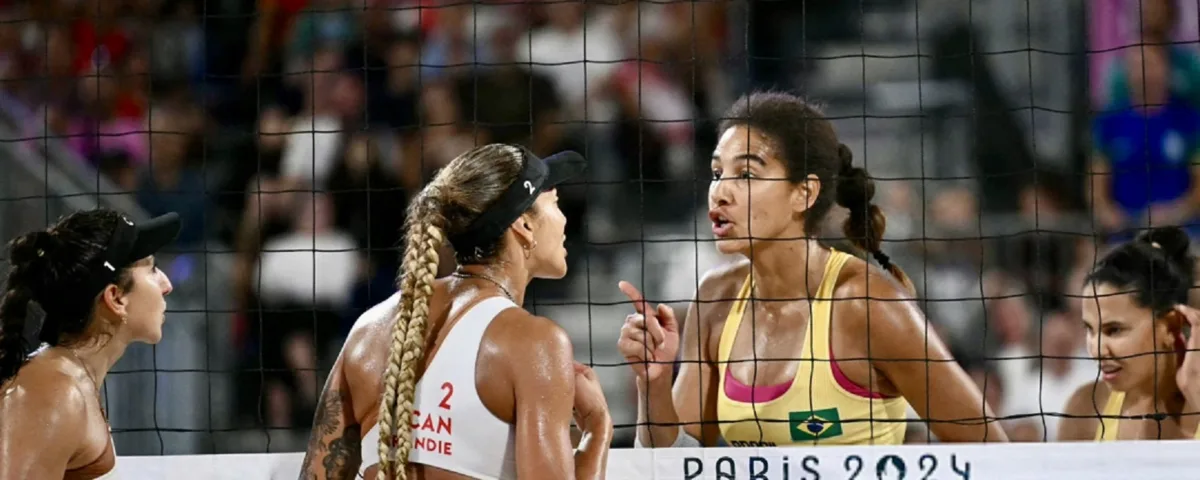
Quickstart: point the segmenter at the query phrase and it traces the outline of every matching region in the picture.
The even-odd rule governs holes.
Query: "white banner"
[[[915,445],[888,447],[736,448],[614,450],[610,453],[607,479],[618,480],[1035,480],[1177,480],[1197,477],[1196,455],[1200,450],[1200,441],[1098,443]],[[120,457],[116,477],[123,480],[209,480],[294,479],[298,477],[302,453],[275,454],[139,457]]]

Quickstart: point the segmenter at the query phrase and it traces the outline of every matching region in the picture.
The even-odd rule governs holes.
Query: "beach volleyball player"
[[[1200,396],[1195,391],[1200,381],[1198,353],[1192,350],[1200,348],[1195,329],[1200,327],[1200,314],[1187,305],[1189,291],[1195,284],[1196,259],[1191,253],[1187,233],[1178,227],[1161,227],[1149,231],[1111,251],[1100,260],[1086,279],[1082,289],[1082,320],[1085,327],[1089,354],[1099,361],[1098,381],[1080,387],[1064,407],[1066,417],[1060,422],[1059,439],[1066,441],[1091,441],[1200,439]]]
[[[904,439],[909,404],[927,421],[939,440],[954,442],[1006,441],[1005,434],[991,416],[979,391],[927,325],[912,299],[911,281],[879,250],[885,217],[871,201],[875,188],[863,169],[852,166],[850,149],[840,144],[829,121],[801,99],[785,93],[755,93],[738,100],[719,127],[720,138],[712,158],[713,179],[709,191],[710,214],[718,251],[745,256],[747,260],[705,274],[680,332],[674,312],[667,306],[650,307],[632,285],[623,281],[620,288],[633,300],[637,312],[627,318],[617,345],[638,376],[638,427],[636,445],[644,447],[717,446],[720,438],[734,446],[901,444]],[[850,210],[843,231],[857,247],[877,260],[881,269],[845,252],[823,246],[813,236],[835,202]],[[672,386],[672,363],[683,349],[677,378]]]
[[[108,372],[132,342],[156,343],[161,339],[166,305],[165,298],[172,290],[171,282],[155,263],[154,253],[174,241],[181,227],[178,215],[169,214],[136,224],[116,211],[100,209],[69,214],[47,229],[23,235],[10,242],[8,258],[11,264],[0,303],[0,480],[55,479],[83,480],[113,478],[116,458],[108,423],[100,401],[101,386]]]
[[[593,372],[575,362],[570,341],[564,330],[547,318],[535,316],[521,308],[526,287],[533,278],[561,278],[566,274],[565,217],[558,207],[556,185],[584,170],[584,159],[571,151],[541,159],[520,147],[494,144],[475,148],[452,161],[418,194],[409,208],[399,293],[365,313],[353,328],[322,393],[301,478],[349,479],[361,474],[366,478],[603,479],[612,430],[606,402]],[[439,248],[445,239],[454,246],[459,267],[453,275],[435,280]],[[572,417],[585,435],[574,452],[569,431]]]

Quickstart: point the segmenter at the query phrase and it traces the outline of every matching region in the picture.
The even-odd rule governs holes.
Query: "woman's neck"
[[[129,343],[118,334],[103,342],[91,342],[80,345],[63,347],[74,360],[81,362],[98,387],[102,385],[108,373],[124,353]]]
[[[1181,413],[1186,402],[1175,380],[1177,371],[1174,362],[1160,368],[1152,381],[1138,385],[1126,392],[1127,401],[1135,403],[1152,403],[1154,412],[1169,413]]]
[[[815,294],[822,280],[825,264],[831,252],[827,249],[820,246],[816,240],[807,240],[787,241],[756,242],[751,254],[752,276],[754,282],[756,299],[787,299],[808,298]]]
[[[460,266],[457,270],[462,276],[478,278],[492,286],[498,287],[501,291],[509,296],[512,301],[518,305],[522,305],[527,287],[532,278],[524,267],[509,261],[502,260],[493,264],[480,264]]]

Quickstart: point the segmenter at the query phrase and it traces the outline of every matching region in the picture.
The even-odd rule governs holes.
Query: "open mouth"
[[[1100,370],[1102,374],[1102,378],[1105,380],[1110,380],[1116,377],[1122,369],[1120,366],[1112,364],[1104,364],[1106,365],[1101,365]]]
[[[718,211],[714,210],[708,214],[712,223],[712,229],[715,236],[722,237],[727,236],[732,226],[732,222]]]

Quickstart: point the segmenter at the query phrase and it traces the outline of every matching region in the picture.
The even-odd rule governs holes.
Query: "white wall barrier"
[[[1179,480],[1200,477],[1200,441],[1145,441],[1137,442],[979,445],[911,445],[888,447],[634,449],[613,450],[609,457],[608,478],[618,480],[1040,480]],[[261,454],[120,457],[118,464],[118,478],[125,480],[212,480],[297,479],[303,453]]]

